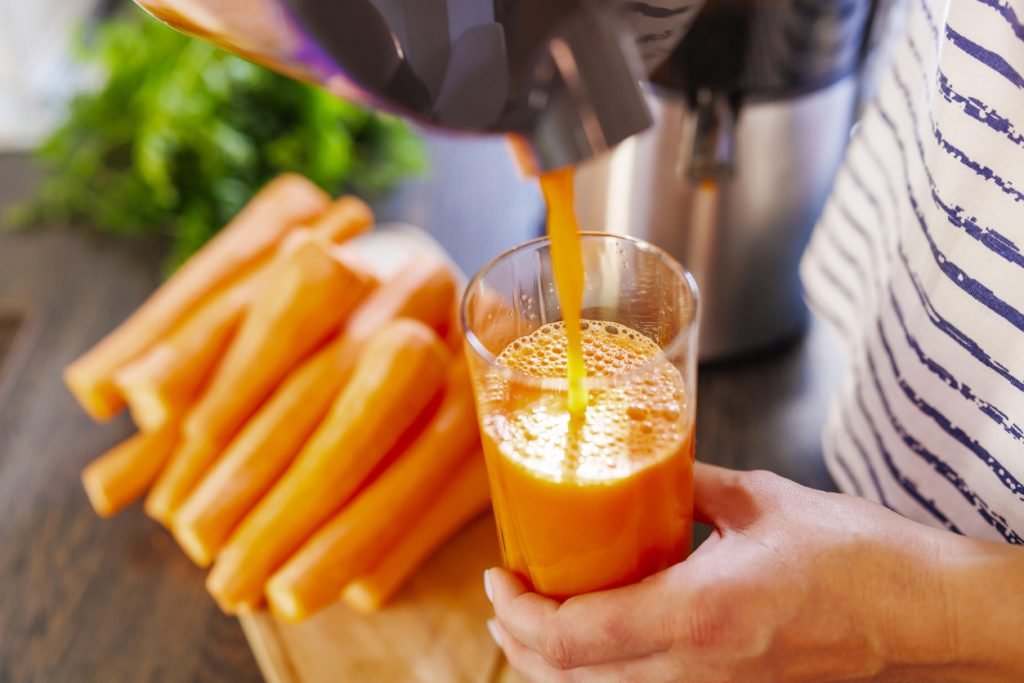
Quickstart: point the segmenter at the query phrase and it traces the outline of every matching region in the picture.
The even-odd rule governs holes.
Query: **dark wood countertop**
[[[203,588],[202,573],[177,550],[171,538],[136,507],[107,522],[93,515],[77,477],[84,464],[129,434],[132,426],[124,415],[107,425],[92,424],[61,385],[61,368],[121,320],[158,284],[159,246],[149,241],[100,238],[61,227],[22,233],[0,233],[0,682],[258,681],[261,677],[236,620],[222,616]],[[802,341],[756,360],[701,369],[699,387],[698,458],[742,469],[767,468],[820,489],[833,486],[821,461],[819,431],[838,368],[826,331],[814,326]],[[501,144],[464,140],[430,141],[435,166],[430,176],[410,183],[377,208],[380,220],[405,220],[425,227],[448,248],[459,265],[470,273],[503,249],[537,234],[543,214],[537,191],[513,172]],[[24,156],[0,156],[0,212],[33,188],[36,176]]]

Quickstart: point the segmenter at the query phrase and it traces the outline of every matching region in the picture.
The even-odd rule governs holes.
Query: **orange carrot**
[[[315,241],[308,241],[274,264],[263,283],[236,337],[199,401],[192,409],[183,424],[183,433],[193,439],[204,439],[224,446],[227,441],[294,366],[336,331],[374,284],[373,279],[353,256],[345,264]]]
[[[377,611],[388,601],[430,556],[438,548],[468,522],[489,506],[489,499],[487,475],[482,452],[475,451],[434,497],[428,508],[407,527],[398,543],[370,570],[350,582],[341,593],[342,600],[354,609],[366,613]]]
[[[353,196],[342,196],[335,201],[308,225],[316,237],[326,242],[341,243],[365,233],[372,226],[374,218],[371,210],[363,201]]]
[[[114,382],[130,407],[134,421],[143,431],[152,431],[165,422],[180,416],[192,402],[229,343],[260,281],[272,268],[273,260],[268,260],[242,278],[203,301],[197,311],[182,322],[152,348],[116,373]],[[278,251],[278,259],[311,239],[329,243],[339,243],[364,233],[372,225],[373,217],[368,206],[356,197],[344,196],[335,201],[306,228],[294,230],[283,242]]]
[[[144,509],[147,515],[166,527],[170,525],[172,514],[189,491],[194,481],[218,456],[223,448],[219,445],[204,439],[191,439],[181,435],[177,446],[170,455],[165,466],[155,481],[144,502]]]
[[[254,283],[251,277],[219,293],[203,303],[196,313],[184,321],[143,355],[125,366],[114,375],[114,383],[128,402],[134,422],[144,431],[152,431],[167,423],[181,417],[197,396],[202,385],[222,356],[242,320]]]
[[[448,356],[436,333],[419,321],[400,319],[387,325],[369,339],[351,378],[326,417],[283,476],[247,516],[218,555],[206,585],[226,613],[257,607],[261,603],[265,580],[331,515],[343,506],[429,402],[443,383]]]
[[[470,451],[479,449],[479,438],[472,393],[465,362],[455,362],[450,370],[444,398],[436,413],[407,449],[380,476],[309,539],[268,581],[265,592],[269,604],[277,616],[292,622],[301,621],[336,600],[347,583],[368,570],[392,547],[427,507],[440,488]]]
[[[442,328],[450,311],[456,292],[456,287],[451,268],[436,256],[426,254],[414,256],[409,265],[379,288],[352,317],[345,329],[345,336],[362,344],[385,324],[398,317],[410,317],[421,321],[435,330]]]
[[[182,549],[200,566],[208,566],[238,523],[256,504],[292,461],[326,413],[342,384],[336,362],[337,340],[318,352],[290,375],[236,436],[210,470],[173,515],[171,528]]]
[[[275,268],[269,273],[232,344],[199,401],[185,418],[182,446],[172,456],[170,462],[155,484],[146,502],[146,512],[165,525],[169,525],[173,514],[220,454],[234,434],[292,368],[333,332],[373,285],[372,277],[362,271],[362,265],[354,261],[344,265],[315,242],[310,241],[296,249],[287,257],[275,263]]]
[[[174,447],[177,436],[176,426],[170,425],[158,431],[149,433],[138,433],[119,444],[87,465],[81,475],[82,482],[94,510],[102,517],[111,517],[131,503],[143,493],[157,476]]]
[[[236,278],[268,257],[277,243],[290,228],[317,215],[328,205],[329,197],[308,180],[293,174],[284,174],[267,184],[224,229],[185,264],[122,324],[65,369],[64,378],[67,385],[82,406],[95,420],[107,420],[124,406],[123,399],[113,384],[113,374],[126,363],[137,357],[195,308],[199,302],[217,288]]]
[[[442,335],[446,345],[453,354],[462,354],[464,337],[461,320],[461,307],[460,297],[456,297],[453,301],[453,305],[447,322],[443,331]]]
[[[396,317],[416,318],[433,327],[439,324],[454,298],[454,283],[450,269],[437,258],[418,259],[401,273],[372,292],[351,315],[343,334],[294,371],[259,409],[233,440],[220,458],[174,515],[171,526],[178,541],[193,560],[205,567],[220,549],[232,531],[288,466],[347,381],[368,337]]]

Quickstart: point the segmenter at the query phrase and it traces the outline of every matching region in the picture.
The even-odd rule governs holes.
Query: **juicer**
[[[807,318],[798,275],[798,261],[829,192],[861,105],[870,95],[881,46],[892,29],[894,5],[865,0],[708,0],[688,34],[643,88],[655,123],[606,154],[584,162],[577,175],[577,211],[582,226],[638,236],[664,247],[692,271],[701,291],[704,313],[700,333],[701,360],[724,360],[776,346],[801,335]]]
[[[665,60],[694,19],[703,0],[270,0],[137,0],[148,12],[176,28],[211,41],[245,57],[294,77],[317,83],[347,99],[396,112],[444,129],[513,135],[525,166],[540,171],[577,163],[606,150],[650,125],[651,119],[639,83]]]

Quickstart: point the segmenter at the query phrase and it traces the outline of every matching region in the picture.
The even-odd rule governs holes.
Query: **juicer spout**
[[[545,52],[535,68],[528,101],[535,118],[528,127],[525,141],[535,169],[541,171],[577,164],[608,149],[651,125],[652,117],[640,86],[644,70],[635,42],[618,14],[598,5],[572,15],[547,43]]]

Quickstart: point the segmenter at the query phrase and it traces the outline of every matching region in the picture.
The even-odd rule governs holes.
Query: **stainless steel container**
[[[731,178],[691,180],[692,156],[680,154],[680,149],[693,146],[698,118],[683,96],[671,90],[650,88],[648,97],[656,124],[651,129],[622,143],[617,149],[582,166],[577,175],[577,209],[582,227],[634,235],[661,245],[688,267],[698,281],[703,303],[699,347],[702,361],[718,360],[760,349],[794,336],[803,329],[806,316],[798,276],[798,260],[827,195],[847,142],[857,95],[856,78],[846,78],[814,93],[787,100],[759,103],[743,107],[735,121],[731,143],[734,148]]]
[[[647,239],[667,249],[694,273],[704,301],[699,346],[702,361],[721,360],[756,351],[799,335],[807,318],[798,276],[798,261],[825,200],[848,141],[861,94],[862,71],[877,5],[870,0],[710,0],[660,76],[661,86],[651,85],[644,89],[655,121],[653,127],[581,166],[577,178],[577,209],[582,227],[630,234]]]

